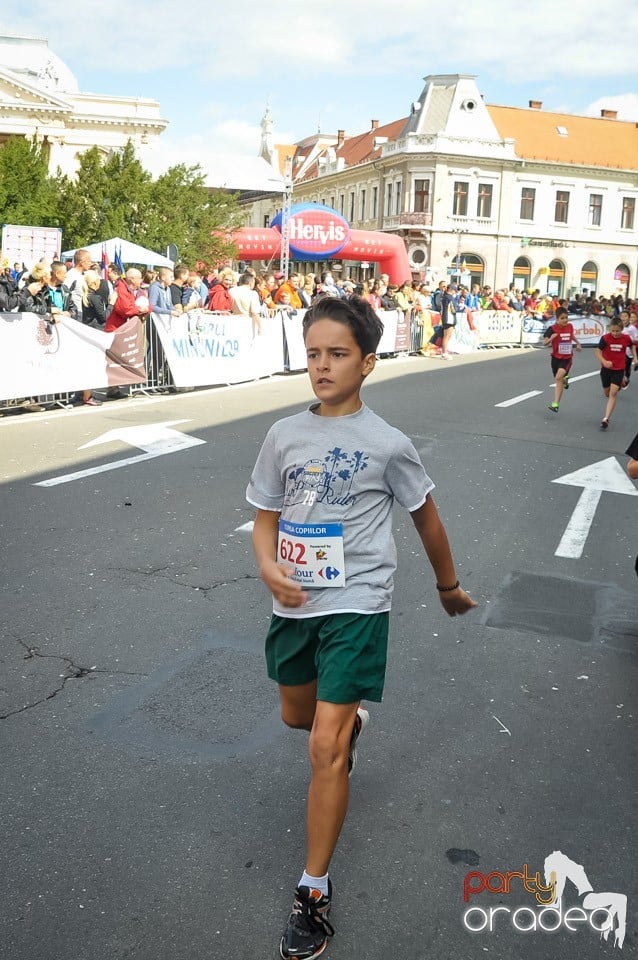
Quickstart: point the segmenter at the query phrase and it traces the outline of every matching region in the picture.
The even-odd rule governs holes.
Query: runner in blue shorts
[[[364,299],[322,297],[307,312],[302,322],[311,384],[318,402],[302,413],[276,422],[267,434],[248,485],[247,500],[257,509],[253,539],[260,575],[273,595],[273,616],[266,641],[267,674],[279,685],[282,719],[289,727],[310,730],[309,747],[312,776],[308,792],[306,860],[280,944],[281,957],[310,960],[322,953],[334,931],[328,920],[332,897],[329,865],[347,812],[350,774],[355,764],[357,741],[370,717],[361,700],[381,701],[384,683],[388,629],[396,556],[392,532],[392,508],[395,499],[410,512],[434,572],[442,606],[451,617],[477,606],[459,584],[447,537],[431,495],[432,485],[409,438],[374,414],[359,398],[363,381],[373,371],[383,323]]]

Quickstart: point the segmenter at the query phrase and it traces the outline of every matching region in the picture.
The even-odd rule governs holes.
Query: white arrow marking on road
[[[556,556],[576,559],[581,557],[602,492],[607,492],[638,496],[638,492],[614,456],[610,457],[553,480],[552,482],[584,488],[569,521],[559,545],[555,552]]]
[[[118,440],[145,451],[143,454],[63,475],[39,482],[33,485],[47,487],[57,485],[155,458],[207,442],[204,440],[190,436],[178,431],[170,429],[173,425],[190,422],[187,419],[167,422],[115,429],[110,431],[83,445],[78,449],[84,449]]]

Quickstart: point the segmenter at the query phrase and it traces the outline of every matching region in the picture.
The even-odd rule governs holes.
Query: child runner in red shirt
[[[580,343],[575,336],[572,324],[568,322],[568,310],[564,307],[560,307],[556,310],[555,323],[547,328],[544,337],[544,345],[552,345],[551,366],[555,381],[555,399],[548,407],[552,412],[557,413],[559,409],[559,404],[564,390],[569,388],[569,373],[572,364],[574,344],[579,352],[582,348]]]
[[[622,321],[618,319],[613,319],[610,324],[608,333],[604,334],[601,338],[595,352],[597,357],[601,363],[600,375],[604,393],[607,398],[605,414],[601,422],[601,429],[607,429],[611,415],[615,407],[617,395],[622,386],[625,373],[626,350],[630,349],[633,355],[634,363],[638,363],[638,357],[635,344],[627,334],[623,333]]]

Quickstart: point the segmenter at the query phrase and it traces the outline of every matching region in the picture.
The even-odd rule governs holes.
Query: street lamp
[[[459,284],[460,282],[461,275],[460,262],[460,256],[462,240],[462,236],[468,233],[468,229],[465,227],[456,227],[451,231],[457,236],[456,265],[456,273]]]

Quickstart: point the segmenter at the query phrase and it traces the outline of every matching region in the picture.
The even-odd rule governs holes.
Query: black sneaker
[[[601,422],[601,427],[604,431],[605,430],[609,427],[609,422],[605,417]]]
[[[350,777],[357,762],[357,743],[361,734],[369,722],[370,718],[369,712],[365,708],[359,707],[356,715],[352,734],[350,744],[348,760],[348,773]]]
[[[328,895],[322,895],[319,891],[302,885],[296,889],[292,909],[280,942],[280,956],[286,960],[293,958],[297,960],[313,960],[321,955],[328,943],[328,938],[334,935],[334,929],[327,919],[331,906],[332,885],[329,879],[328,884]]]

